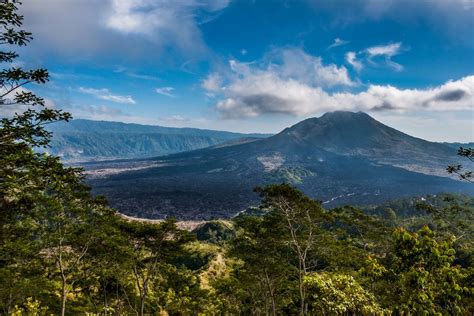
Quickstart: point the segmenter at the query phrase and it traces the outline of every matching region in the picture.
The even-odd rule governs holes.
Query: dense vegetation
[[[415,314],[467,314],[473,312],[472,287],[473,253],[473,198],[440,197],[434,204],[421,204],[418,215],[377,217],[368,215],[352,207],[324,210],[319,202],[313,201],[288,185],[274,185],[259,191],[263,198],[260,215],[243,214],[231,221],[207,222],[190,233],[178,229],[172,219],[158,224],[125,221],[98,202],[84,196],[79,198],[85,202],[73,207],[62,197],[48,197],[64,206],[56,207],[38,202],[23,215],[1,226],[10,230],[2,237],[0,273],[0,305],[5,314],[47,313],[60,314],[63,307],[66,314],[90,312],[97,314],[173,314],[178,315],[253,314],[257,315],[296,314],[316,315],[327,314],[398,314],[411,312]],[[35,210],[50,207],[49,211],[41,212]],[[445,203],[443,210],[434,205]]]
[[[30,106],[27,111],[0,120],[0,310],[7,315],[80,314],[127,315],[161,314],[186,315],[244,314],[267,315],[285,314],[326,315],[349,314],[470,314],[474,313],[473,286],[473,198],[452,196],[431,197],[406,212],[372,209],[373,216],[351,207],[328,210],[289,185],[273,185],[256,190],[262,200],[260,208],[254,212],[241,214],[231,221],[220,221],[203,224],[192,233],[178,229],[172,218],[157,224],[124,220],[108,207],[103,198],[91,196],[79,169],[64,167],[58,158],[33,151],[35,147],[48,145],[51,135],[43,127],[51,122],[70,119],[70,114],[44,107],[44,100],[21,87],[29,82],[44,83],[49,78],[46,70],[24,70],[20,68],[8,68],[0,72],[1,106],[21,104]],[[19,29],[23,21],[14,2],[0,3],[0,42],[5,45],[26,45],[32,34]],[[10,63],[18,56],[13,52],[0,52],[0,61]]]

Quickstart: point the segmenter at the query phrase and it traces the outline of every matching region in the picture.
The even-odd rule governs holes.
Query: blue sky
[[[185,126],[248,132],[276,132],[305,118],[336,110],[366,111],[383,122],[415,136],[438,141],[474,141],[474,3],[470,0],[437,1],[379,0],[340,1],[273,1],[185,0],[163,1],[141,0],[27,0],[23,5],[26,27],[34,33],[35,40],[29,47],[21,51],[20,64],[26,67],[47,67],[51,74],[51,82],[44,86],[27,87],[48,99],[48,105],[68,109],[78,118],[131,122],[172,126]]]

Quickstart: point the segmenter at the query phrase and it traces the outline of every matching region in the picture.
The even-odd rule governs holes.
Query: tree
[[[0,52],[0,62],[3,66],[0,72],[0,105],[2,112],[6,113],[11,108],[27,108],[23,112],[0,118],[0,267],[2,277],[9,276],[22,281],[13,283],[3,279],[4,284],[17,284],[18,288],[12,289],[14,294],[4,306],[8,313],[11,309],[13,303],[23,302],[35,284],[39,286],[44,278],[33,272],[38,272],[41,263],[38,257],[39,246],[33,239],[37,223],[31,219],[31,207],[43,197],[48,187],[47,182],[53,177],[53,171],[57,162],[55,158],[35,153],[32,148],[40,146],[47,146],[51,135],[43,128],[47,124],[60,120],[70,120],[70,114],[54,109],[46,108],[44,100],[23,87],[30,83],[43,84],[48,81],[48,73],[45,69],[27,70],[11,65],[19,55],[11,50],[16,46],[25,46],[32,40],[32,34],[22,29],[23,17],[17,13],[19,3],[12,1],[1,1],[0,6],[0,44],[3,48]],[[42,178],[45,174],[50,177]]]
[[[315,245],[318,236],[321,232],[321,226],[329,217],[322,208],[320,203],[310,199],[304,195],[299,191],[288,185],[283,184],[281,185],[272,185],[262,189],[257,189],[263,199],[263,207],[269,209],[268,219],[272,224],[274,230],[280,234],[280,238],[284,238],[284,242],[291,250],[296,258],[297,277],[299,297],[299,313],[302,315],[307,312],[306,295],[307,296],[304,279],[308,272],[315,268],[310,265],[310,253]]]
[[[62,120],[68,121],[71,117],[69,113],[46,107],[44,100],[25,88],[28,83],[43,84],[48,81],[48,73],[45,69],[27,70],[13,66],[4,68],[0,73],[0,102],[3,112],[11,108],[25,110],[3,117],[0,122],[0,250],[3,256],[0,264],[1,276],[18,277],[21,281],[13,284],[25,284],[24,289],[19,286],[12,289],[19,293],[17,301],[22,302],[30,291],[23,290],[46,284],[55,285],[44,281],[59,276],[60,284],[60,314],[65,315],[67,295],[72,289],[78,277],[78,272],[92,242],[98,217],[114,214],[102,202],[91,197],[89,188],[85,185],[80,169],[64,167],[58,158],[36,152],[35,148],[48,146],[52,134],[44,128],[48,124]],[[7,49],[16,46],[26,46],[32,39],[31,33],[21,29],[24,17],[17,13],[19,3],[14,1],[5,1],[0,4],[0,44]],[[13,51],[1,50],[0,55],[0,63],[11,64],[19,56]],[[5,306],[6,310],[11,310],[12,301]]]
[[[127,235],[128,246],[131,252],[129,259],[128,266],[130,272],[133,276],[135,287],[138,292],[139,300],[139,306],[138,311],[139,315],[144,315],[148,298],[153,287],[153,282],[159,282],[160,270],[166,270],[167,266],[171,264],[170,260],[175,256],[177,252],[182,251],[182,246],[191,239],[190,235],[186,232],[178,229],[173,219],[169,219],[158,225],[138,222],[122,222],[120,228],[123,234]]]
[[[39,225],[38,233],[41,250],[47,264],[55,269],[50,271],[51,277],[56,277],[60,280],[61,306],[61,315],[65,315],[67,296],[75,289],[75,285],[83,278],[83,272],[87,267],[90,248],[102,238],[100,232],[105,226],[101,219],[113,215],[112,211],[95,199],[90,198],[89,190],[75,173],[70,174],[66,172],[62,174],[65,178],[60,178],[61,171],[65,171],[60,164],[59,169],[55,174],[56,181],[52,187],[59,186],[58,190],[49,192],[48,197],[44,198],[48,203],[38,205],[34,208],[40,208],[36,218]]]
[[[375,282],[380,282],[378,294],[385,308],[389,308],[398,314],[412,313],[419,314],[436,314],[440,313],[459,314],[469,313],[462,301],[469,297],[471,290],[463,285],[466,274],[460,267],[453,264],[455,257],[455,251],[453,247],[454,238],[438,238],[430,228],[424,226],[416,233],[410,232],[401,227],[394,230],[392,240],[392,246],[385,256],[377,260],[373,258],[370,266],[377,268],[366,270],[368,274],[373,276]]]
[[[236,227],[238,235],[232,242],[229,254],[240,259],[243,262],[236,272],[236,276],[242,284],[252,284],[252,287],[245,287],[249,297],[256,306],[253,308],[254,312],[263,306],[265,314],[277,315],[283,296],[287,294],[290,283],[287,276],[292,273],[291,266],[288,265],[288,257],[290,254],[285,244],[281,242],[280,232],[272,228],[273,225],[263,217],[247,216],[243,216],[236,219]]]

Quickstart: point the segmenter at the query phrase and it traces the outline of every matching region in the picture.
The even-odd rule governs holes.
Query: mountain
[[[466,143],[462,143],[457,142],[453,143],[441,143],[453,148],[458,149],[461,147],[466,148],[474,148],[474,142]]]
[[[357,113],[341,111],[327,113],[321,117],[308,119],[286,129],[274,137],[285,142],[290,141],[320,148],[332,153],[348,156],[366,157],[379,163],[397,166],[410,170],[424,173],[445,176],[446,159],[451,159],[456,152],[449,147],[410,136],[383,124],[362,111]]]
[[[65,162],[100,160],[153,157],[203,148],[226,143],[232,141],[260,138],[270,136],[263,134],[244,134],[220,131],[185,128],[175,128],[114,122],[77,119],[70,122],[60,122],[49,125],[47,129],[53,133],[53,138],[48,152],[61,157]]]
[[[322,200],[328,207],[344,204],[372,204],[395,198],[436,193],[442,191],[474,193],[470,185],[447,177],[445,169],[448,164],[458,163],[455,149],[443,144],[429,142],[403,133],[381,123],[364,113],[332,112],[319,117],[305,120],[271,137],[254,141],[209,148],[162,157],[147,159],[86,164],[87,173],[94,192],[105,195],[112,205],[128,215],[155,218],[174,216],[180,219],[207,219],[229,217],[257,203],[259,198],[251,191],[255,186],[286,182],[297,186],[311,197]]]

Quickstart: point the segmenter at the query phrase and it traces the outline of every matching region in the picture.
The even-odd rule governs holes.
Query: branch
[[[7,91],[7,92],[0,96],[0,98],[3,98],[4,97],[13,91],[21,87],[22,86],[32,82],[32,80],[28,80],[24,82],[13,87]]]
[[[73,263],[69,269],[69,270],[73,270],[80,261],[84,256],[87,253],[90,240],[89,240],[84,247],[81,253],[77,258],[74,263]]]

